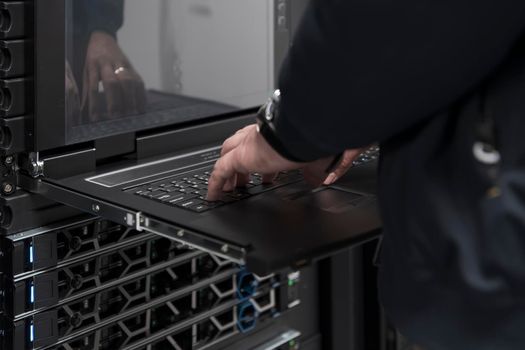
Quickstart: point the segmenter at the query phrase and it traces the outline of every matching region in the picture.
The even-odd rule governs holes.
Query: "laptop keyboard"
[[[194,172],[168,178],[128,190],[128,191],[140,196],[149,198],[156,201],[197,212],[202,212],[230,203],[234,202],[292,183],[300,181],[303,177],[299,171],[281,172],[272,183],[263,183],[261,175],[257,174],[251,175],[250,180],[245,187],[237,188],[233,191],[224,194],[219,201],[210,202],[205,200],[208,186],[208,180],[211,172],[211,168],[210,170]]]
[[[171,177],[129,189],[127,191],[139,196],[148,198],[159,202],[200,213],[268,191],[272,190],[276,188],[302,180],[302,175],[300,171],[281,172],[272,183],[263,183],[261,174],[252,174],[249,181],[244,188],[236,188],[233,192],[224,193],[223,197],[218,201],[210,202],[205,200],[208,187],[208,182],[211,172],[211,168],[207,168],[184,174]],[[379,147],[374,145],[355,159],[352,166],[359,166],[379,158]]]

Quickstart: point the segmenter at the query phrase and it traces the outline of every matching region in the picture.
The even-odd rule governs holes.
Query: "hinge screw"
[[[39,175],[40,171],[41,170],[39,165],[35,162],[31,162],[29,166],[31,168],[29,169],[32,176],[37,177]]]
[[[98,213],[100,210],[100,206],[97,204],[93,204],[92,207],[92,211],[96,213]]]
[[[225,245],[222,246],[221,249],[222,252],[227,253],[229,249],[229,246],[225,244]]]
[[[14,160],[13,156],[10,156],[6,157],[4,161],[6,165],[10,165],[13,164]]]
[[[4,183],[2,187],[2,191],[6,194],[11,194],[14,190],[14,186],[12,184],[8,183]]]
[[[184,230],[180,230],[177,232],[177,236],[179,237],[183,237],[184,235]]]

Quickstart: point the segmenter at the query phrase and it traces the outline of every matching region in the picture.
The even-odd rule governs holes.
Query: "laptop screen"
[[[279,24],[284,25],[277,17],[284,15],[283,8],[276,5],[277,0],[66,0],[66,52],[65,107],[66,143],[71,144],[124,133],[191,121],[258,106],[264,102],[275,85],[278,58],[290,43],[278,43]]]

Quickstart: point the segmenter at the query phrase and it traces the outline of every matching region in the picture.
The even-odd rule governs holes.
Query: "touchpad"
[[[315,206],[323,210],[335,213],[341,213],[353,208],[357,205],[364,196],[356,193],[330,188],[326,188],[317,191],[313,191],[303,196],[296,198],[297,202]]]

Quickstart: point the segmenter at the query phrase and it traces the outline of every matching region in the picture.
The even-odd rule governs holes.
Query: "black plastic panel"
[[[76,217],[87,215],[70,207],[67,207],[34,194],[30,194],[21,190],[17,190],[14,194],[7,197],[0,196],[0,235],[10,235],[48,225]]]
[[[35,10],[35,83],[35,99],[36,103],[35,116],[35,149],[39,151],[56,147],[63,145],[65,140],[65,127],[63,119],[65,114],[65,52],[65,0],[47,0],[43,1],[35,0],[34,4]]]
[[[14,39],[32,36],[34,19],[33,12],[33,1],[0,1],[0,39]]]
[[[33,74],[33,40],[22,39],[20,40],[0,40],[0,78],[4,79],[6,78],[21,77]]]
[[[32,131],[32,118],[27,116],[22,116],[18,117],[14,117],[7,119],[0,119],[0,155],[13,155],[27,150],[30,146]]]
[[[33,107],[32,91],[33,87],[33,82],[32,78],[16,78],[12,79],[6,79],[0,80],[0,117],[4,118],[23,115],[32,113]]]

